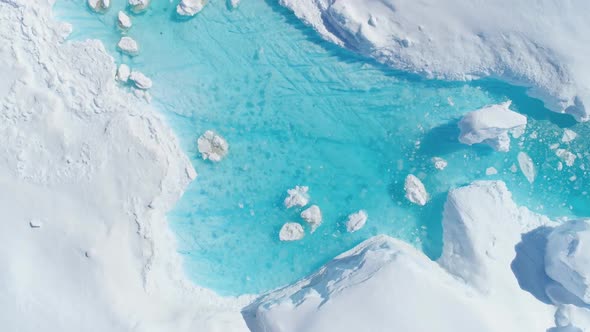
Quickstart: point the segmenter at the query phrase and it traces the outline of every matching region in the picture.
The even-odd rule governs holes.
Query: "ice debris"
[[[368,218],[368,213],[364,210],[360,210],[357,212],[349,215],[346,224],[347,231],[350,233],[356,232],[357,231],[364,227]]]
[[[485,172],[486,175],[489,176],[498,174],[498,172],[496,168],[492,167],[488,167]]]
[[[487,144],[497,151],[506,152],[510,150],[510,139],[509,134],[516,138],[522,135],[526,127],[527,121],[526,117],[509,109],[511,102],[509,101],[504,103],[485,107],[468,113],[462,118],[458,124],[461,132],[459,137],[459,141],[464,144],[471,145],[478,143],[483,143]]]
[[[200,12],[205,6],[207,4],[208,0],[181,0],[179,4],[177,5],[176,10],[177,14],[181,15],[182,16],[193,16]]]
[[[236,9],[238,7],[240,0],[228,0],[228,4],[231,9]]]
[[[152,87],[152,83],[151,79],[150,79],[142,73],[138,71],[131,71],[131,72],[128,78],[131,80],[138,89],[145,90],[149,89]]]
[[[129,78],[131,71],[128,65],[124,64],[119,65],[119,66],[117,70],[116,79],[121,82],[124,83],[126,83],[129,79]]]
[[[577,137],[577,133],[569,129],[565,129],[561,140],[564,143],[568,143],[576,139]]]
[[[139,51],[139,47],[137,42],[133,39],[131,37],[125,36],[120,39],[120,40],[117,45],[118,49],[124,53],[132,56],[137,55]]]
[[[316,205],[313,205],[301,212],[301,218],[305,220],[306,222],[310,224],[311,228],[311,233],[312,233],[321,225],[322,221],[322,216],[320,208]]]
[[[282,241],[292,241],[301,240],[304,236],[304,231],[302,226],[298,223],[288,222],[283,225],[279,233],[279,239]]]
[[[519,152],[517,158],[519,165],[520,168],[522,172],[530,183],[533,183],[536,177],[536,172],[532,158],[529,155],[524,152]]]
[[[110,6],[110,0],[88,0],[87,2],[89,7],[94,11],[97,12],[103,12],[107,10]]]
[[[576,155],[571,152],[564,149],[557,149],[555,153],[559,158],[563,160],[568,167],[570,167],[574,165],[576,159]]]
[[[151,0],[128,0],[129,6],[130,9],[135,13],[140,13],[144,11],[149,7],[150,1]]]
[[[119,10],[117,18],[118,26],[122,29],[126,29],[124,30],[131,28],[132,24],[130,17],[124,12]]]
[[[408,200],[413,203],[423,206],[428,202],[429,196],[427,192],[423,183],[414,175],[411,174],[406,177],[404,185],[405,195]]]
[[[204,134],[199,137],[197,141],[198,149],[203,159],[206,160],[208,159],[215,162],[218,162],[226,156],[229,150],[229,146],[226,140],[215,132],[211,130],[207,130]]]
[[[438,170],[443,170],[448,166],[448,162],[442,158],[438,157],[433,157],[432,160],[433,163],[435,168]]]
[[[284,204],[286,208],[290,208],[296,206],[302,206],[300,207],[306,206],[309,202],[310,197],[308,193],[309,189],[307,186],[296,186],[296,187],[287,191],[288,197],[284,199]]]

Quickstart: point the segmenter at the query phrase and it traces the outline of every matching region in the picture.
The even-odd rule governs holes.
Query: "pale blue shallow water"
[[[174,14],[174,2],[154,0],[148,13],[132,17],[134,27],[127,33],[140,43],[140,55],[133,58],[120,55],[114,48],[121,34],[114,26],[116,11],[125,7],[124,0],[114,0],[111,10],[105,15],[90,14],[83,0],[59,0],[56,6],[56,17],[74,24],[72,39],[100,38],[119,64],[126,63],[154,79],[152,104],[164,113],[199,174],[169,217],[188,273],[196,283],[229,295],[262,292],[291,282],[312,271],[333,257],[372,235],[388,234],[414,244],[434,259],[440,254],[442,243],[441,212],[448,189],[479,179],[501,179],[506,181],[519,203],[550,216],[590,215],[590,203],[587,193],[590,177],[580,166],[588,167],[589,126],[575,123],[568,117],[547,112],[539,101],[527,97],[523,89],[496,82],[454,83],[423,80],[388,69],[324,42],[274,1],[243,0],[237,10],[229,10],[222,1],[211,2],[200,15],[190,20],[178,20]],[[529,115],[529,126],[522,140],[513,140],[511,153],[496,153],[485,147],[469,147],[458,144],[456,124],[462,113],[507,99],[513,100],[513,109]],[[277,232],[285,221],[300,221],[298,209],[287,210],[281,205],[287,190],[296,185],[309,185],[313,203],[322,207],[324,222],[317,231],[294,243],[280,243]],[[215,129],[230,142],[230,155],[219,164],[201,161],[196,150],[196,138],[207,129]],[[548,146],[559,141],[565,126],[581,134],[568,148],[583,154],[574,167],[555,172],[558,159]],[[433,199],[425,208],[412,205],[403,198],[403,179],[411,173],[421,176]],[[509,169],[522,149],[535,160],[539,172],[536,182],[531,186],[520,172],[512,173]],[[370,217],[366,227],[354,234],[346,233],[343,222],[348,214],[359,209],[366,209]],[[435,155],[449,160],[449,167],[443,171],[435,171],[430,160]],[[492,166],[500,170],[497,176],[485,176],[485,169]],[[531,132],[537,132],[540,139],[529,139]]]

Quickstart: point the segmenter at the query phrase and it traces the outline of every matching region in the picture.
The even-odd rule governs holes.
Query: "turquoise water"
[[[501,179],[506,181],[519,203],[552,217],[590,214],[590,203],[587,192],[590,177],[581,166],[588,167],[588,125],[576,124],[569,117],[548,112],[539,101],[527,97],[523,89],[492,81],[475,82],[468,84],[425,80],[390,70],[325,42],[274,1],[243,0],[238,10],[229,10],[223,1],[211,2],[200,15],[190,20],[179,20],[174,14],[174,3],[155,0],[147,14],[132,16],[134,27],[127,33],[140,43],[140,55],[132,58],[119,54],[114,48],[121,34],[115,27],[115,13],[126,5],[123,0],[115,0],[107,15],[90,14],[83,0],[59,0],[56,6],[56,15],[75,26],[71,39],[100,38],[118,63],[126,63],[154,79],[152,104],[165,115],[199,174],[169,216],[188,273],[196,283],[229,295],[262,292],[296,280],[370,236],[385,233],[410,242],[434,259],[440,254],[442,243],[441,214],[447,191],[477,179]],[[458,143],[456,124],[462,113],[507,99],[513,100],[513,109],[529,116],[529,127],[522,139],[513,140],[511,153],[496,153],[485,147],[467,147]],[[296,185],[309,185],[313,204],[321,206],[324,217],[322,226],[299,242],[281,243],[278,239],[278,230],[286,221],[299,221],[300,209],[286,209],[281,205],[287,190]],[[196,138],[207,129],[215,129],[230,143],[230,155],[219,164],[202,161],[196,150]],[[567,148],[583,153],[575,165],[560,172],[555,170],[558,159],[548,145],[558,142],[566,126],[581,135]],[[433,199],[424,207],[413,206],[403,198],[403,180],[410,173],[421,176]],[[521,149],[535,160],[539,175],[532,186],[520,172],[509,171]],[[365,228],[354,234],[346,233],[344,223],[347,215],[360,209],[366,209],[370,218]],[[430,160],[435,155],[449,161],[449,167],[443,171],[435,171]],[[485,169],[492,166],[500,172],[494,176],[485,176]],[[534,131],[539,139],[529,138]]]

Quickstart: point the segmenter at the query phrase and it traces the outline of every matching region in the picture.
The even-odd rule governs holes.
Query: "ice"
[[[574,140],[575,140],[578,135],[577,133],[570,129],[565,129],[561,140],[564,143],[568,143]]]
[[[29,224],[31,228],[40,228],[44,225],[43,224],[42,220],[35,218],[34,218],[30,220]]]
[[[117,45],[118,49],[124,53],[132,56],[137,55],[139,52],[139,48],[138,44],[135,40],[130,37],[126,36],[123,36],[119,41]]]
[[[218,162],[222,160],[227,154],[229,150],[229,146],[226,140],[218,134],[211,130],[207,130],[204,134],[199,137],[197,141],[198,150],[204,160],[210,160],[214,162]]]
[[[311,228],[311,233],[312,233],[321,225],[322,221],[322,216],[320,208],[316,205],[313,205],[301,212],[301,218],[305,220],[306,222],[310,224]]]
[[[564,149],[557,149],[555,152],[557,156],[565,162],[566,166],[570,167],[573,166],[577,157],[576,155],[569,151]]]
[[[523,152],[519,152],[517,156],[517,158],[520,169],[530,183],[534,183],[536,176],[536,171],[533,160],[531,158],[527,153]]]
[[[555,228],[548,237],[545,259],[545,269],[548,276],[562,285],[569,291],[587,304],[590,304],[590,220],[581,220],[569,221]]]
[[[103,12],[107,10],[110,6],[110,0],[88,0],[87,2],[89,7],[94,11],[97,12]]]
[[[509,109],[511,102],[509,101],[504,103],[490,106],[474,111],[468,113],[460,120],[459,125],[461,132],[459,138],[460,142],[468,145],[472,145],[478,143],[484,143],[489,145],[497,151],[506,152],[510,150],[510,139],[509,134],[520,137],[527,123],[526,117]]]
[[[497,169],[493,167],[490,167],[486,169],[485,174],[488,176],[494,175],[498,174],[498,173]]]
[[[290,223],[285,223],[282,227],[279,234],[279,239],[282,241],[294,241],[301,240],[304,236],[304,231],[302,226],[298,223],[288,222]]]
[[[117,16],[118,26],[122,29],[128,29],[132,27],[132,23],[130,18],[125,12],[121,11],[119,11]]]
[[[228,0],[228,1],[230,8],[235,9],[237,8],[240,2],[240,0]]]
[[[151,79],[150,79],[142,73],[134,70],[130,72],[128,79],[133,82],[135,86],[139,89],[144,90],[150,89],[152,87],[152,83]]]
[[[176,9],[177,14],[184,16],[193,16],[200,12],[205,6],[207,4],[208,0],[181,0]]]
[[[349,215],[346,224],[347,231],[350,233],[356,232],[357,231],[364,227],[368,218],[368,216],[367,212],[363,210],[359,210],[359,211]]]
[[[145,11],[148,9],[151,0],[128,0],[129,6],[132,12],[136,13],[140,13]]]
[[[404,185],[404,189],[406,194],[406,198],[411,202],[415,204],[423,206],[428,202],[429,196],[423,183],[414,175],[411,174],[406,177]]]
[[[443,170],[448,166],[448,162],[442,158],[438,157],[433,157],[432,160],[433,163],[435,168],[438,170]]]
[[[128,82],[131,72],[131,71],[128,65],[124,64],[120,64],[117,70],[116,79],[121,82],[124,83]]]
[[[284,204],[286,208],[290,208],[296,206],[304,207],[309,203],[310,197],[308,193],[309,189],[307,186],[296,186],[296,187],[287,191],[288,197],[284,199]]]

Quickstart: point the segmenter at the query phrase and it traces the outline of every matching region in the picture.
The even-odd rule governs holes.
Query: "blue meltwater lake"
[[[185,270],[195,283],[228,295],[263,292],[295,281],[367,238],[377,234],[387,234],[412,243],[432,258],[437,258],[442,248],[442,209],[448,190],[478,179],[503,179],[519,203],[551,217],[590,215],[588,150],[590,135],[588,125],[575,123],[570,117],[547,112],[540,101],[527,97],[524,89],[492,81],[461,83],[424,80],[391,70],[325,42],[275,1],[243,0],[238,8],[230,11],[224,1],[212,1],[198,16],[180,21],[175,15],[176,1],[154,0],[146,13],[132,16],[133,26],[127,34],[139,42],[140,54],[132,58],[119,54],[115,46],[122,34],[115,26],[116,11],[126,8],[124,0],[112,0],[112,7],[105,15],[91,13],[83,0],[57,0],[55,17],[73,24],[72,40],[99,38],[118,63],[125,63],[153,78],[152,105],[164,114],[199,175],[167,217],[178,240],[178,250],[184,259]],[[528,116],[530,122],[523,137],[512,140],[510,153],[497,153],[486,147],[459,145],[457,123],[463,113],[509,99],[513,101],[511,108]],[[278,232],[286,221],[302,222],[297,208],[285,209],[282,203],[288,189],[298,185],[310,186],[311,203],[322,208],[324,223],[311,235],[307,224],[304,240],[288,243],[279,241]],[[231,148],[227,158],[216,164],[201,160],[196,148],[196,138],[210,128],[225,136]],[[410,204],[404,197],[403,182],[408,173],[421,177],[432,198],[425,208]],[[538,174],[532,185],[520,171],[511,170],[522,150],[534,159]],[[347,215],[360,209],[368,211],[369,219],[364,229],[352,234],[347,233],[344,224]],[[574,165],[557,171],[558,158],[549,146],[556,143],[579,155]],[[565,127],[580,134],[572,143],[559,143]],[[430,159],[435,156],[447,159],[449,166],[441,172],[435,169]],[[495,167],[499,174],[486,176],[486,168]]]

